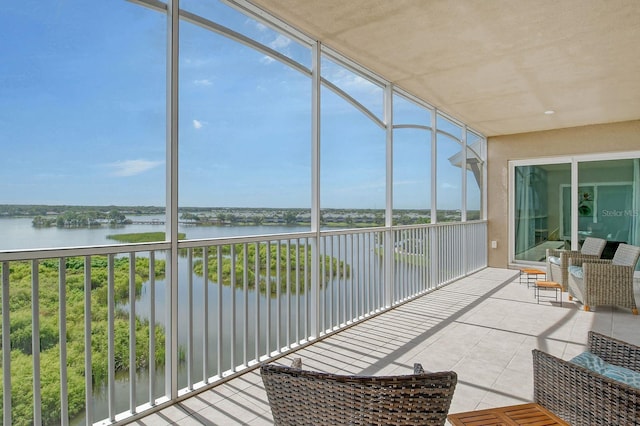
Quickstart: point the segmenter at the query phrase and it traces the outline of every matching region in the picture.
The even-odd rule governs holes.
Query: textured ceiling
[[[592,124],[640,119],[640,0],[275,0],[251,0],[256,4],[318,40],[488,136],[519,133]],[[545,110],[557,111],[552,115],[544,115]]]

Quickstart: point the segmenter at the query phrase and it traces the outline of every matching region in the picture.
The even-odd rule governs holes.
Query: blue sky
[[[5,4],[0,12],[0,144],[3,153],[0,171],[0,203],[24,204],[165,205],[166,38],[166,16],[130,2],[26,1]],[[180,206],[310,207],[311,159],[311,85],[309,77],[248,47],[188,23],[182,23],[180,51],[179,178]],[[330,208],[384,208],[385,132],[343,99],[324,88],[322,95],[321,205]],[[425,131],[406,132],[396,157],[408,159],[396,171],[396,206],[400,208],[427,208],[429,204],[429,134]],[[181,7],[232,28],[308,66],[311,60],[308,49],[219,3],[182,0]],[[364,79],[325,59],[321,70],[326,77],[382,118],[382,90]],[[438,172],[443,184],[438,199],[444,209],[460,207],[460,169],[449,165]],[[396,115],[429,124],[428,112],[400,102]],[[452,156],[460,145],[443,143],[438,156]]]

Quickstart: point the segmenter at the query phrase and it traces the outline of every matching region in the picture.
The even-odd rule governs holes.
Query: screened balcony
[[[288,362],[295,353],[311,368],[367,374],[397,373],[420,361],[427,370],[454,369],[461,374],[452,412],[531,401],[531,348],[542,348],[565,359],[582,350],[589,329],[634,342],[635,316],[611,307],[585,314],[577,305],[536,304],[531,291],[513,282],[514,268],[539,263],[546,244],[577,248],[583,228],[602,218],[578,216],[578,187],[625,187],[621,210],[628,228],[612,235],[638,239],[640,96],[635,50],[640,9],[635,2],[621,1],[606,10],[572,1],[549,5],[478,5],[399,1],[373,6],[366,0],[350,2],[178,1],[138,0],[106,4],[64,3],[53,11],[26,2],[9,6],[0,11],[0,24],[12,42],[2,69],[0,140],[7,145],[3,170],[0,263],[2,271],[2,399],[4,424],[271,424],[256,368],[262,362]],[[518,237],[515,171],[532,166],[561,171],[561,183],[550,171],[545,218],[532,208],[523,249]],[[146,242],[113,243],[110,236],[145,226],[160,233]],[[160,214],[142,218],[135,206],[159,206]],[[29,237],[13,224],[28,221]],[[74,207],[99,206],[83,216]]]

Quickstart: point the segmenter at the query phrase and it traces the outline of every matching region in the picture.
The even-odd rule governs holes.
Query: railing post
[[[390,83],[385,86],[384,95],[384,110],[386,130],[386,200],[385,221],[384,256],[385,297],[384,306],[389,307],[393,305],[394,301],[394,278],[395,274],[394,267],[394,249],[395,245],[393,229],[393,85]]]
[[[116,413],[115,398],[115,303],[115,280],[114,263],[115,255],[111,253],[107,257],[107,294],[107,317],[108,324],[107,337],[108,341],[107,346],[107,358],[108,370],[107,374],[108,380],[108,410],[110,422],[115,422]]]
[[[430,232],[430,261],[431,281],[434,288],[437,288],[440,283],[439,274],[440,270],[439,259],[439,251],[440,247],[439,238],[439,226],[434,226],[429,228]]]
[[[59,294],[59,321],[60,373],[60,394],[61,398],[60,405],[61,411],[60,418],[62,426],[69,426],[68,405],[68,383],[67,360],[67,346],[66,303],[66,258],[62,256],[59,260],[59,286],[58,290]]]
[[[33,398],[34,408],[33,425],[42,425],[42,420],[41,409],[42,405],[40,372],[41,372],[40,352],[41,348],[40,339],[40,324],[39,269],[39,260],[32,260],[32,345],[33,367]]]
[[[319,41],[312,45],[312,147],[311,151],[312,163],[312,174],[311,178],[312,184],[311,229],[316,234],[310,240],[311,250],[311,287],[309,295],[309,309],[308,316],[310,327],[310,338],[318,337],[320,332],[319,317],[319,305],[320,301],[319,276],[320,270],[319,266],[320,218],[320,106],[321,84],[321,45]]]
[[[12,424],[12,418],[11,413],[12,409],[11,400],[11,359],[10,355],[11,351],[10,342],[10,305],[9,301],[10,297],[9,286],[9,262],[2,262],[2,338],[3,382],[3,424],[8,425]]]
[[[179,27],[179,0],[168,0],[167,5],[167,94],[166,169],[166,240],[171,241],[171,247],[167,255],[167,264],[165,306],[166,313],[165,348],[165,395],[174,401],[178,396],[178,266],[178,120],[178,85],[179,41],[178,37]]]

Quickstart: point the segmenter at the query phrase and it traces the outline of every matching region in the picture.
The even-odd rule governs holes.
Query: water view
[[[164,215],[146,215],[131,217],[136,222],[148,222],[144,224],[131,224],[127,225],[74,228],[42,227],[32,227],[33,217],[0,218],[0,250],[27,249],[65,247],[73,247],[117,244],[117,241],[106,238],[110,235],[130,233],[165,232]],[[181,224],[178,231],[184,233],[188,239],[214,238],[225,237],[300,232],[310,231],[308,226],[282,226],[274,225],[250,226],[197,226]]]
[[[262,269],[260,275],[266,282],[266,288],[253,286],[251,281],[243,285],[226,283],[218,286],[217,275],[209,273],[206,287],[203,274],[196,271],[199,258],[196,249],[189,253],[183,251],[178,261],[178,312],[180,360],[179,367],[179,389],[230,370],[255,358],[300,340],[308,334],[307,305],[308,268],[291,276],[285,262],[304,262],[310,251],[307,238],[296,238],[267,244],[269,252],[260,254],[281,264],[270,271]],[[376,256],[377,234],[365,233],[354,239],[341,235],[325,240],[321,249],[331,261],[322,263],[324,281],[320,303],[322,327],[330,328],[372,308],[382,297],[380,287],[366,287],[351,280],[353,273],[373,282],[381,282],[381,266]],[[0,250],[90,246],[118,244],[110,235],[155,232],[164,232],[164,215],[145,215],[131,217],[133,223],[124,225],[69,228],[63,227],[33,227],[33,217],[7,217],[0,219]],[[308,232],[309,226],[262,225],[258,226],[198,226],[184,222],[178,229],[189,239]],[[135,302],[135,314],[138,319],[148,322],[152,306],[158,326],[165,327],[165,280],[163,276],[155,280],[153,287],[150,280],[145,280]],[[129,372],[121,371],[115,375],[115,413],[127,411],[131,399]],[[109,417],[109,391],[106,381],[100,381],[93,388],[93,422]],[[150,384],[149,369],[144,367],[136,370],[136,401],[148,401]],[[164,396],[164,367],[161,360],[154,374],[153,398]],[[126,314],[130,307],[126,300],[118,303],[116,311]],[[84,424],[85,418],[83,413],[72,418],[72,424]],[[155,252],[156,260],[165,261],[164,252]],[[208,345],[207,370],[205,375],[205,345]],[[250,244],[245,246],[247,255],[254,246]],[[257,253],[245,267],[252,267]],[[136,258],[149,255],[142,251]],[[358,253],[363,250],[369,252],[367,256]],[[236,266],[239,276],[244,273]],[[218,268],[210,261],[211,268]],[[233,256],[241,256],[242,250]]]

